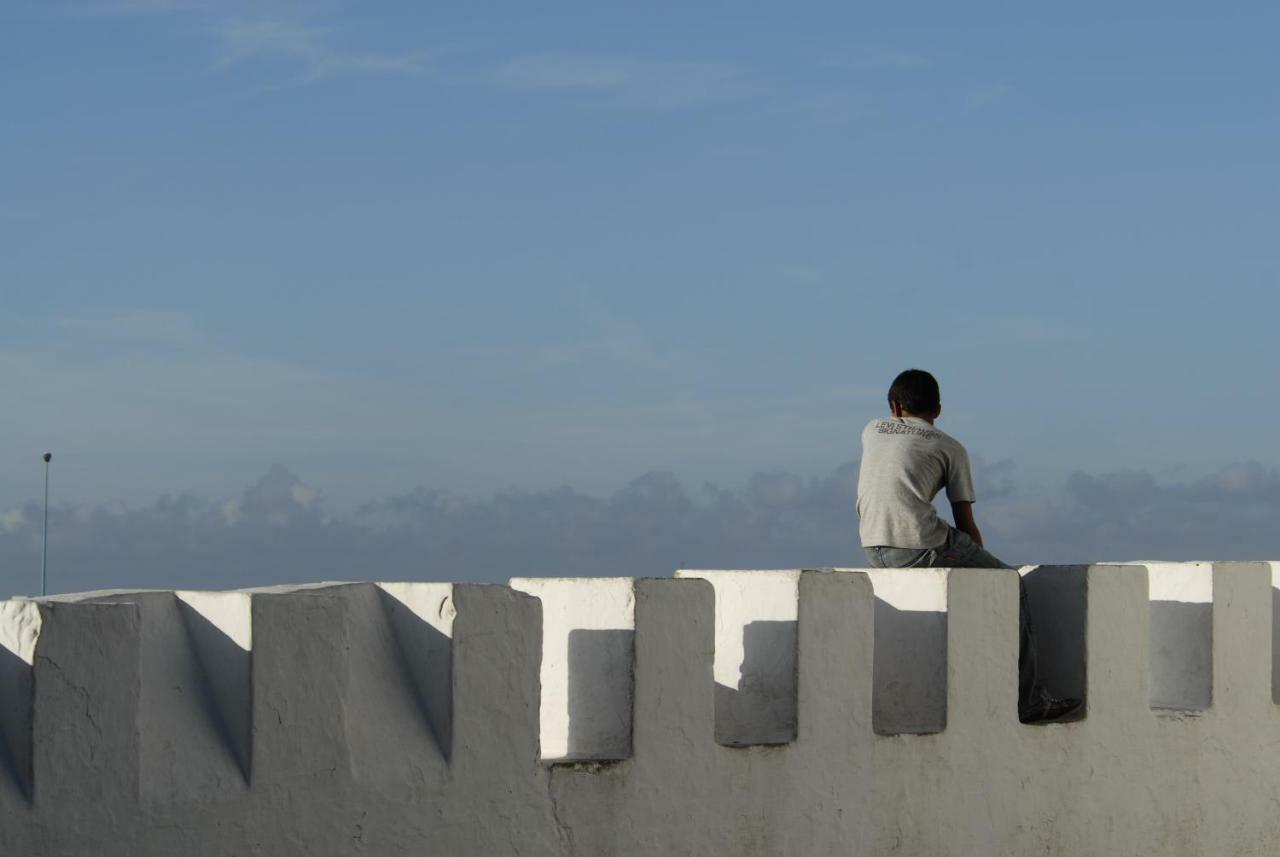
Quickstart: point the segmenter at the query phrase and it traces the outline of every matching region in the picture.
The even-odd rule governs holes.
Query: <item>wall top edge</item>
[[[0,601],[52,603],[81,603],[107,599],[118,601],[121,597],[186,593],[240,593],[250,595],[273,595],[299,593],[358,585],[391,586],[456,586],[467,582],[438,580],[330,581],[225,589],[195,589],[111,588],[42,596],[14,594]],[[1036,570],[1096,568],[1130,568],[1142,566],[1158,569],[1198,569],[1209,571],[1215,566],[1251,564],[1269,565],[1276,573],[1277,585],[1280,585],[1280,560],[1186,561],[1129,561],[1022,565],[1012,570],[1024,575]],[[797,577],[805,573],[878,573],[896,570],[861,567],[827,567],[823,568],[695,569],[690,568],[674,570],[671,576],[680,579],[722,576],[781,575]],[[597,583],[611,585],[630,581],[671,579],[662,577],[590,576],[519,576],[510,578],[509,583],[486,584],[517,587],[527,582],[536,585],[548,584]],[[940,567],[928,571],[941,572],[977,570]]]

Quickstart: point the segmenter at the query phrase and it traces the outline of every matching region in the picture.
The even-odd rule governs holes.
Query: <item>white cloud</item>
[[[284,63],[293,76],[281,86],[297,86],[339,76],[367,73],[422,76],[431,73],[434,59],[450,51],[436,49],[401,52],[353,49],[344,45],[340,28],[314,24],[331,4],[315,1],[252,3],[245,0],[93,0],[89,2],[62,3],[52,8],[59,13],[85,17],[145,17],[184,14],[194,29],[210,38],[214,45],[214,67],[224,70],[254,63]]]
[[[804,478],[785,472],[758,473],[736,488],[707,485],[695,491],[669,473],[651,472],[602,497],[565,487],[536,491],[508,490],[475,500],[427,489],[389,495],[346,515],[328,515],[322,492],[278,464],[235,497],[217,500],[190,494],[164,496],[145,506],[98,505],[54,506],[50,518],[50,575],[55,592],[113,587],[220,588],[325,579],[426,579],[500,581],[512,576],[547,574],[664,576],[680,566],[733,567],[862,566],[854,504],[858,464],[850,462],[821,478]],[[1165,483],[1146,473],[1078,474],[1039,496],[1014,490],[1011,463],[979,464],[979,518],[993,553],[1012,563],[1088,562],[1144,556],[1163,559],[1261,559],[1280,556],[1280,536],[1272,525],[1280,505],[1280,471],[1255,464],[1234,465],[1191,482]],[[0,592],[29,592],[39,579],[40,506],[33,502],[0,514]]]
[[[688,101],[741,94],[749,89],[748,73],[737,64],[716,61],[655,59],[642,57],[542,53],[516,57],[498,65],[492,77],[498,85],[512,88],[593,92],[623,92],[670,101]]]
[[[334,29],[291,20],[258,18],[230,20],[217,25],[214,31],[218,42],[216,66],[224,69],[254,62],[273,61],[289,63],[301,76],[294,83],[306,83],[343,75],[366,73],[413,75],[428,75],[432,70],[432,60],[447,52],[439,50],[422,50],[404,53],[352,51],[341,47]]]
[[[371,74],[428,78],[447,85],[487,85],[506,89],[622,93],[664,103],[679,103],[740,95],[758,89],[742,66],[720,61],[546,52],[491,59],[473,57],[442,68],[443,59],[463,53],[457,45],[435,46],[409,51],[353,47],[324,3],[310,2],[254,4],[238,0],[104,0],[65,5],[64,12],[94,16],[140,16],[187,13],[197,29],[213,40],[213,67],[224,72],[255,67],[256,73],[276,75],[276,82],[254,91],[286,89],[346,76]]]
[[[222,518],[224,523],[229,526],[237,524],[242,518],[240,500],[237,498],[230,498],[221,505]]]

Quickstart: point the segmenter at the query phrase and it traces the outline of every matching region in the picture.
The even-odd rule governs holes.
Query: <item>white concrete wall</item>
[[[538,598],[543,607],[540,720],[540,757],[547,761],[593,760],[606,761],[626,758],[631,754],[634,644],[634,580],[630,578],[514,578],[510,587]]]
[[[716,609],[714,676],[715,682],[715,740],[727,746],[785,744],[795,739],[796,719],[796,660],[799,570],[744,571],[681,570],[674,573],[677,578],[707,580],[713,587]]]
[[[1007,571],[707,573],[705,579],[516,582],[519,587],[435,584],[341,584],[235,593],[111,593],[0,604],[0,855],[30,855],[591,855],[1265,855],[1280,849],[1280,718],[1273,697],[1273,607],[1280,571],[1263,563],[1222,563],[1192,567],[1090,566],[1024,568],[1048,679],[1086,695],[1086,717],[1070,724],[1022,725],[1016,718],[1018,572]],[[748,662],[741,631],[761,619],[793,624],[794,645],[762,660],[753,680],[789,697],[794,726],[786,740],[728,745],[717,739],[717,685],[727,678],[722,661]],[[630,711],[630,742],[594,726],[621,707]],[[775,699],[764,694],[745,722],[777,726]],[[573,757],[571,739],[578,716],[589,719],[590,755]],[[570,656],[573,631],[624,633],[582,637],[587,654]],[[1173,620],[1168,638],[1151,630],[1171,603]],[[592,691],[579,705],[570,689],[580,672]],[[613,645],[630,631],[630,655]],[[1195,639],[1180,649],[1179,627]],[[593,657],[592,639],[611,654]]]
[[[37,604],[27,601],[0,601],[0,764],[8,769],[8,781],[0,784],[0,791],[8,787],[15,795],[30,798],[32,753],[30,737],[32,728],[33,670],[36,644],[41,628],[41,616]]]
[[[875,598],[875,623],[873,679],[873,720],[876,732],[883,734],[925,734],[943,731],[946,725],[947,663],[948,570],[944,569],[867,570]]]
[[[1152,708],[1174,711],[1194,712],[1210,707],[1212,696],[1212,644],[1213,564],[1205,562],[1166,563],[1158,562],[1126,563],[1148,568],[1148,595],[1150,603],[1150,700]]]
[[[1272,650],[1275,655],[1272,661],[1272,694],[1273,702],[1280,704],[1280,620],[1273,621],[1272,630]],[[1273,616],[1280,613],[1280,561],[1269,562],[1272,583],[1271,594]]]

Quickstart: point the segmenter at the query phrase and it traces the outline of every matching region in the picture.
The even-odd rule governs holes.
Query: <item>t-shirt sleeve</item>
[[[947,457],[946,491],[948,499],[951,503],[964,502],[974,502],[976,498],[968,453],[963,446],[957,444]]]

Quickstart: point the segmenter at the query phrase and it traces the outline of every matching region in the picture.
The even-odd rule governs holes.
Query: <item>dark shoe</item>
[[[1055,698],[1045,693],[1026,704],[1019,704],[1019,718],[1022,723],[1039,723],[1069,721],[1079,719],[1083,712],[1083,701],[1075,698]]]

